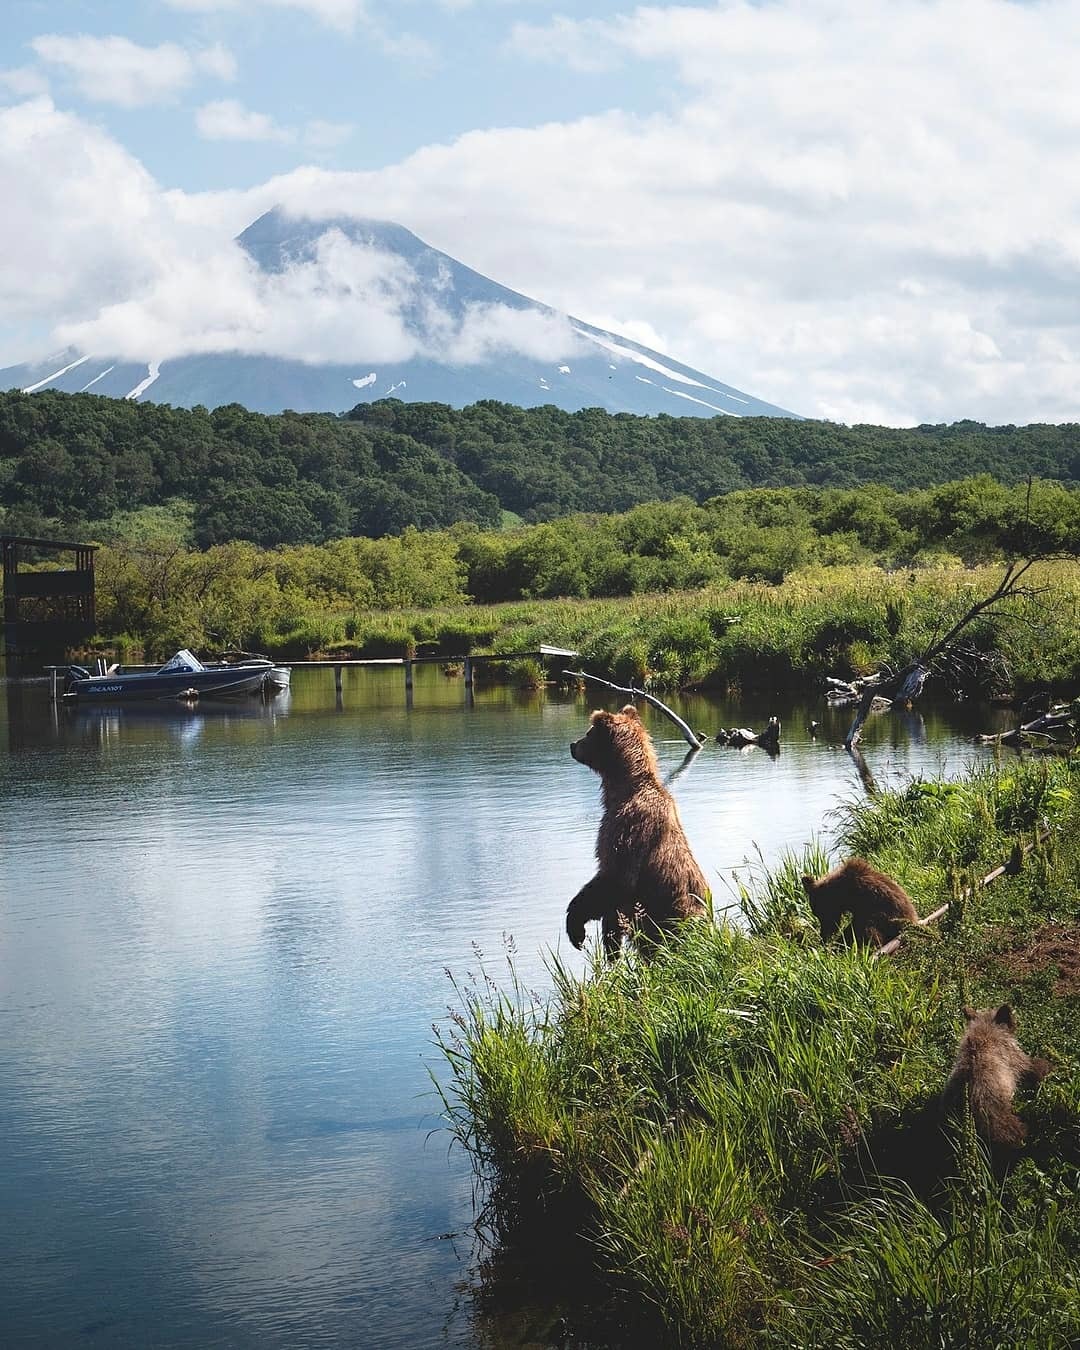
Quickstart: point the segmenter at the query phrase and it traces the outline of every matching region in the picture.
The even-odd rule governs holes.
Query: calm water
[[[0,1336],[3,1346],[408,1347],[496,1345],[499,1334],[479,1325],[469,1297],[471,1189],[468,1167],[437,1130],[431,1026],[452,998],[446,973],[477,970],[476,945],[494,975],[504,971],[504,934],[512,934],[525,980],[544,987],[544,950],[559,942],[566,902],[591,871],[599,785],[567,752],[596,699],[478,691],[475,708],[463,708],[462,685],[427,667],[418,674],[413,710],[404,709],[400,672],[346,672],[342,705],[336,708],[331,671],[297,673],[292,693],[273,703],[165,710],[50,708],[43,685],[0,686]],[[695,697],[678,705],[693,726],[758,725],[774,710],[785,720],[781,757],[707,747],[674,785],[690,840],[722,903],[726,877],[760,844],[767,858],[821,830],[829,808],[861,791],[851,760],[827,742],[840,738],[849,715],[748,701],[737,708]],[[979,757],[969,738],[988,721],[975,710],[876,719],[865,734],[866,758],[879,781],[955,770]],[[649,714],[664,770],[680,766],[686,745]],[[816,743],[805,730],[811,716],[823,723]]]

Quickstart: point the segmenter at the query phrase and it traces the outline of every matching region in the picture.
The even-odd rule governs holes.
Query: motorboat
[[[205,665],[187,649],[181,649],[157,670],[125,670],[117,665],[102,674],[93,675],[83,667],[70,666],[63,695],[67,699],[93,701],[183,699],[230,697],[255,693],[264,687],[269,673],[276,668],[269,658],[252,657],[236,663]]]

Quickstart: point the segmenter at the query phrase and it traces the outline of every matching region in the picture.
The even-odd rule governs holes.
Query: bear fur
[[[594,770],[601,777],[603,812],[596,845],[597,873],[571,900],[566,913],[566,932],[575,948],[583,946],[586,922],[601,920],[604,951],[613,961],[627,936],[656,940],[672,932],[679,922],[706,916],[709,886],[693,856],[683,830],[674,799],[660,781],[653,743],[633,704],[616,713],[593,711],[587,734],[569,747],[574,760]]]
[[[851,858],[818,879],[805,875],[801,879],[812,910],[820,925],[822,941],[826,941],[836,932],[845,913],[851,915],[851,930],[856,942],[863,945],[881,946],[899,935],[905,923],[918,922],[918,915],[910,898],[898,883],[860,858]]]
[[[953,1110],[967,1097],[977,1132],[994,1152],[1016,1150],[1022,1145],[1026,1136],[1026,1127],[1012,1109],[1014,1094],[1019,1086],[1036,1087],[1050,1070],[1049,1062],[1039,1058],[1030,1058],[1019,1045],[1015,1035],[1015,1020],[1011,1007],[1006,1004],[994,1009],[963,1008],[967,1026],[959,1044],[954,1064],[943,1094],[946,1109]]]

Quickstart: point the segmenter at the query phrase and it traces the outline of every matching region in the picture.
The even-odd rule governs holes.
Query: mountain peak
[[[237,237],[237,241],[262,268],[269,272],[281,271],[291,261],[314,254],[319,240],[330,231],[338,231],[353,243],[397,254],[407,258],[435,251],[404,226],[392,221],[358,216],[336,216],[312,217],[293,214],[278,204],[260,216]]]

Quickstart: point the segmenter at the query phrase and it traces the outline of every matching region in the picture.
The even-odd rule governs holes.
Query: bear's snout
[[[572,758],[576,760],[578,759],[577,750],[577,742],[570,742],[570,753]]]

